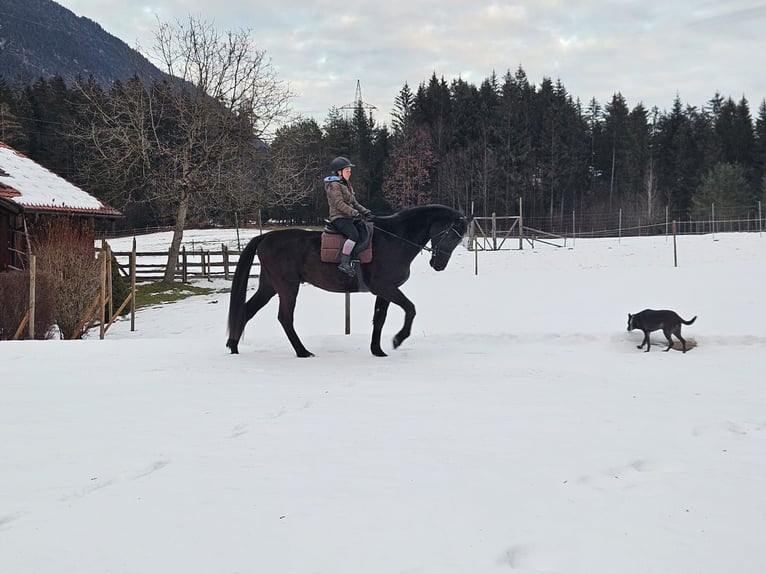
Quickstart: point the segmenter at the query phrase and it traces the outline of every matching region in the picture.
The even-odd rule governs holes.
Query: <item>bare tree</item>
[[[270,147],[271,165],[268,176],[270,197],[269,203],[278,207],[289,208],[304,201],[312,195],[321,184],[322,168],[322,131],[313,119],[297,121],[278,130]]]
[[[203,212],[210,207],[242,202],[242,198],[231,199],[238,192],[256,198],[245,180],[267,137],[280,121],[287,119],[289,102],[292,97],[289,87],[279,80],[265,52],[255,47],[248,31],[243,30],[219,34],[212,24],[190,16],[186,22],[159,25],[149,59],[169,75],[165,81],[150,81],[147,74],[138,73],[134,80],[114,87],[108,95],[90,86],[81,85],[90,106],[89,143],[95,148],[98,160],[91,167],[91,175],[99,181],[119,181],[124,201],[113,201],[118,206],[128,201],[142,201],[168,213],[174,228],[164,280],[173,282],[184,228],[191,210]]]
[[[391,206],[399,208],[431,202],[430,172],[435,163],[434,156],[428,136],[423,128],[417,128],[409,134],[405,134],[393,152],[390,173],[383,184],[383,194]]]

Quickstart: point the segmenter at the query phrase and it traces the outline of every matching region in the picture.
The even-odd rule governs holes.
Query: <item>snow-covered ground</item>
[[[303,286],[297,303],[296,329],[316,358],[297,359],[276,319],[276,298],[250,322],[238,356],[224,348],[228,294],[218,293],[139,311],[135,333],[121,320],[99,341],[0,342],[0,572],[11,574],[195,573],[366,574],[420,573],[705,574],[766,572],[766,411],[764,301],[766,238],[753,233],[678,238],[678,269],[673,266],[673,242],[663,237],[580,240],[573,247],[479,253],[476,276],[474,254],[459,247],[446,271],[436,274],[419,255],[404,290],[418,309],[412,336],[395,352],[390,343],[404,316],[392,306],[383,336],[389,358],[374,358],[368,350],[374,298],[368,294],[352,295],[352,335],[344,335],[344,297]],[[649,354],[636,349],[643,334],[625,331],[627,314],[648,307],[674,309],[685,318],[698,317],[683,333],[698,344],[690,353],[664,352],[660,332]],[[186,232],[187,245],[232,243],[232,231]],[[166,249],[168,236],[138,237],[139,249]],[[111,241],[115,250],[129,249],[130,239]]]

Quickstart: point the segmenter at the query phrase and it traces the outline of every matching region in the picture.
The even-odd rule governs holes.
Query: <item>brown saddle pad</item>
[[[339,233],[332,233],[322,232],[320,257],[322,262],[335,263],[340,263],[342,246],[345,241],[345,237]],[[361,264],[372,262],[372,244],[373,224],[369,221],[367,224],[370,236],[370,240],[367,247],[357,254]]]

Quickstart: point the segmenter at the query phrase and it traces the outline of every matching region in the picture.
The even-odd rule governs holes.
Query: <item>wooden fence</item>
[[[239,259],[240,251],[236,250],[231,250],[224,243],[218,251],[204,250],[187,250],[184,245],[179,254],[174,279],[184,282],[194,279],[206,279],[211,280],[215,278],[230,280],[233,274]],[[136,252],[136,281],[142,282],[153,281],[161,281],[164,275],[168,257],[168,251],[147,251],[145,252]],[[129,269],[131,252],[118,252],[113,252],[122,273],[125,277],[129,277]],[[258,277],[257,271],[258,263],[257,258],[251,269],[249,277]]]
[[[518,239],[518,249],[523,249],[525,242],[534,247],[535,241],[558,247],[566,246],[566,238],[561,236],[525,226],[521,216],[498,216],[493,213],[491,217],[472,217],[469,229],[469,236],[468,247],[469,251],[494,251],[506,249],[515,249],[515,240]]]
[[[79,339],[91,328],[98,326],[100,339],[104,339],[106,331],[110,328],[126,307],[130,305],[131,332],[135,330],[136,294],[136,281],[134,252],[128,252],[127,278],[129,279],[129,292],[124,301],[120,302],[114,300],[112,277],[110,270],[110,262],[114,254],[106,241],[102,240],[101,247],[96,249],[99,272],[99,289],[91,304],[70,335],[70,339]],[[12,340],[18,340],[26,328],[30,340],[35,340],[35,321],[37,294],[36,289],[36,277],[37,273],[36,258],[35,254],[29,254],[29,300],[27,308],[20,324],[13,335]]]

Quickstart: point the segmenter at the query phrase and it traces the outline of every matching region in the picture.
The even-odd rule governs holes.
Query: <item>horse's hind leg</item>
[[[309,352],[305,347],[298,336],[294,328],[294,310],[298,294],[299,284],[284,287],[279,294],[280,302],[279,306],[278,319],[283,328],[298,357],[302,358],[313,357],[313,353]]]
[[[376,299],[373,320],[373,328],[371,344],[370,348],[373,355],[380,357],[388,356],[382,349],[380,344],[382,329],[386,319],[389,305],[389,301],[379,296]]]
[[[271,300],[276,293],[272,286],[262,279],[256,292],[247,302],[245,306],[245,315],[243,323],[237,327],[235,331],[230,332],[226,346],[230,349],[232,354],[238,354],[238,344],[247,323],[262,308]]]

